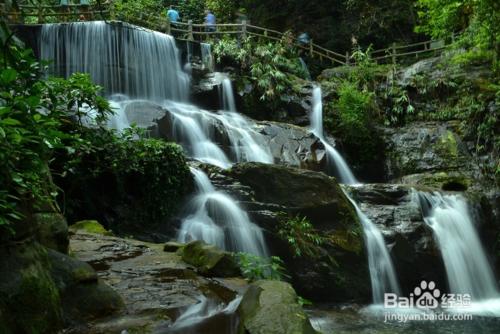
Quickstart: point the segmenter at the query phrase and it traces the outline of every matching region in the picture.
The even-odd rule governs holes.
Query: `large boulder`
[[[180,249],[183,261],[196,267],[199,273],[206,276],[225,277],[233,277],[241,275],[240,269],[233,254],[219,249],[212,245],[208,245],[200,241],[192,241]]]
[[[324,170],[326,167],[326,152],[324,147],[320,140],[307,129],[303,127],[296,126],[291,124],[267,121],[258,122],[259,126],[258,132],[264,137],[264,140],[272,155],[275,163],[314,170]]]
[[[25,240],[21,243],[3,244],[0,248],[0,295],[0,332],[5,334],[26,333],[56,333],[62,326],[63,322],[60,295],[50,271],[50,264],[46,249],[38,243],[31,240]]]
[[[234,165],[229,171],[207,166],[198,166],[206,171],[216,188],[226,192],[237,198],[249,214],[253,222],[264,228],[266,240],[272,254],[278,256],[285,261],[286,268],[290,272],[294,286],[301,295],[314,301],[325,301],[368,300],[370,293],[369,277],[364,249],[363,232],[354,208],[335,179],[323,173],[283,166],[257,163],[244,163]],[[315,256],[298,256],[286,237],[286,223],[297,218],[301,219],[305,217],[314,228],[314,234],[319,235],[327,241],[315,249]],[[296,224],[294,233],[305,233]]]
[[[306,216],[314,222],[316,227],[323,227],[331,229],[341,226],[345,227],[356,225],[358,221],[354,208],[335,179],[323,173],[282,166],[257,163],[243,163],[234,165],[228,173],[233,178],[252,189],[256,201],[269,204],[274,204],[289,212]]]
[[[456,131],[457,123],[418,122],[399,128],[384,129],[384,136],[386,144],[386,169],[388,179],[395,179],[412,174],[443,172],[457,171],[474,176],[478,175],[477,167],[471,163],[471,156],[468,152],[467,148],[460,138]]]
[[[240,316],[240,323],[238,333],[245,334],[316,334],[307,316],[298,303],[298,298],[293,288],[288,283],[277,281],[258,281],[250,285],[250,286],[244,295],[238,309]]]
[[[63,313],[67,323],[84,322],[89,320],[93,320],[114,314],[121,310],[124,306],[121,297],[110,287],[99,280],[95,271],[89,264],[57,252],[49,250],[49,255],[51,274],[58,289],[60,295],[63,308]]]
[[[55,212],[45,212],[41,213],[36,213],[33,215],[33,219],[37,227],[37,240],[43,245],[48,248],[56,250],[62,253],[68,253],[68,247],[69,243],[68,236],[68,228],[66,220],[62,214]]]

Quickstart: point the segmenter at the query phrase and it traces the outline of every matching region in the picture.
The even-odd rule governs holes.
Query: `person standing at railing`
[[[175,24],[176,23],[179,21],[180,21],[180,17],[179,12],[172,6],[174,5],[170,5],[170,6],[167,12],[167,16],[170,22],[171,23]]]
[[[206,15],[205,18],[206,31],[209,32],[215,32],[216,30],[216,19],[215,15],[210,11],[212,10],[207,9],[205,12]]]

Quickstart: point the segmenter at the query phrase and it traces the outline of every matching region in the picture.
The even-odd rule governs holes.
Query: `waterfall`
[[[200,43],[201,53],[202,63],[204,68],[209,70],[211,72],[215,71],[214,70],[214,61],[213,56],[211,50],[211,44],[205,43]]]
[[[467,202],[461,195],[443,195],[439,193],[426,193],[413,190],[413,199],[420,205],[425,222],[432,229],[442,255],[447,275],[450,291],[456,294],[467,294],[471,295],[473,303],[491,299],[500,298],[494,276],[468,210]]]
[[[216,165],[222,168],[228,168],[233,162],[256,161],[254,162],[273,163],[273,158],[268,148],[264,144],[264,140],[261,135],[252,129],[253,125],[247,119],[235,112],[223,111],[216,113],[203,110],[188,104],[166,101],[163,106],[169,110],[172,118],[172,134],[176,141],[185,148],[190,156],[198,160]],[[226,147],[231,159],[224,152],[219,145]]]
[[[217,322],[217,333],[226,333],[231,334],[237,332],[237,317],[235,313],[243,297],[239,296],[225,306],[202,295],[198,298],[198,302],[187,309],[174,323],[169,329],[168,333],[181,333],[185,334],[194,333],[201,333],[196,327],[206,321],[218,315],[229,317],[229,321],[225,322],[218,319]],[[228,328],[221,328],[221,325]],[[211,333],[213,331],[207,330]]]
[[[327,142],[324,136],[323,129],[323,117],[322,94],[321,88],[317,86],[313,88],[312,101],[312,111],[310,115],[311,131],[316,137],[318,137],[324,146],[327,154],[327,159],[329,172],[336,171],[339,177],[340,183],[351,184],[359,184],[346,162],[336,149]]]
[[[372,299],[374,304],[384,304],[384,293],[394,293],[401,296],[401,290],[396,275],[392,260],[388,251],[382,234],[378,228],[360,209],[356,202],[347,193],[343,188],[344,193],[353,205],[359,218],[363,228],[364,236],[368,257],[369,268],[372,290]]]
[[[234,92],[233,92],[231,80],[226,76],[222,79],[222,84],[220,85],[219,92],[221,103],[223,110],[232,111],[230,112],[235,112],[237,111],[234,97]]]
[[[384,299],[384,294],[390,292],[401,295],[401,291],[399,285],[392,260],[386,246],[382,234],[378,228],[361,210],[357,204],[349,195],[342,187],[344,193],[354,207],[363,228],[365,242],[368,255],[369,268],[372,290],[373,304],[382,304]],[[318,86],[313,89],[312,104],[312,112],[310,116],[311,128],[312,133],[321,140],[327,151],[329,162],[332,161],[335,165],[340,178],[341,182],[349,184],[358,184],[348,165],[339,153],[324,139],[323,128],[322,94],[320,86]]]
[[[309,70],[307,65],[301,56],[300,58],[299,56],[299,60],[302,68],[305,74],[306,78],[308,81],[312,81],[312,78]]]
[[[42,25],[40,47],[42,59],[53,61],[49,67],[49,74],[67,77],[76,72],[89,73],[93,82],[104,87],[104,94],[108,96],[118,93],[127,95],[133,98],[146,98],[152,100],[161,101],[165,99],[187,100],[189,89],[189,76],[182,71],[179,54],[174,37],[126,24],[114,24],[101,21]]]
[[[197,189],[197,193],[193,199],[187,204],[186,211],[190,213],[184,220],[178,235],[178,240],[183,243],[195,240],[201,240],[209,244],[215,245],[222,249],[233,251],[238,251],[250,253],[261,256],[267,256],[267,248],[265,244],[262,230],[255,224],[251,222],[246,212],[239,207],[233,198],[223,193],[216,190],[206,174],[200,170],[192,168],[191,171],[193,173]]]

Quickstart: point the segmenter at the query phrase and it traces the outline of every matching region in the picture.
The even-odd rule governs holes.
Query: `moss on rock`
[[[56,333],[62,326],[62,312],[60,304],[60,296],[49,270],[50,266],[46,250],[36,242],[29,242],[10,248],[6,246],[2,247],[1,253],[5,255],[0,258],[0,319],[3,318],[2,325],[2,333]]]
[[[232,277],[241,275],[240,269],[233,254],[228,252],[223,251],[212,245],[208,245],[200,241],[194,241],[189,243],[180,250],[182,253],[182,260],[196,267],[200,274],[209,276],[224,277]]]
[[[113,235],[113,233],[109,231],[106,230],[98,221],[94,220],[85,220],[77,222],[69,227],[69,231],[73,233],[82,232],[102,235],[111,236]]]
[[[279,281],[258,281],[250,285],[242,300],[238,309],[240,316],[240,324],[238,333],[243,334],[316,334],[317,332],[313,329],[307,316],[298,303],[298,298],[293,288],[288,283]]]

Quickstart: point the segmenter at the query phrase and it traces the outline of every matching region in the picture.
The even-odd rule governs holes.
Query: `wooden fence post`
[[[169,18],[167,16],[165,23],[166,25],[165,30],[166,34],[171,34],[171,23]]]
[[[392,60],[393,65],[396,65],[396,43],[393,43],[391,48]]]
[[[348,65],[350,64],[350,55],[348,51],[346,51],[345,60],[345,64]]]
[[[43,23],[43,20],[42,5],[40,1],[38,8],[38,24]]]
[[[246,38],[247,32],[247,22],[246,20],[242,20],[242,25],[241,36],[244,40]]]
[[[188,20],[188,40],[194,40],[193,31],[193,22],[192,20]]]
[[[115,20],[115,14],[114,5],[112,4],[109,5],[109,10],[110,20]],[[103,18],[104,20],[104,17]]]
[[[309,42],[309,49],[310,57],[313,58],[314,56],[314,48],[313,39],[311,38]]]

